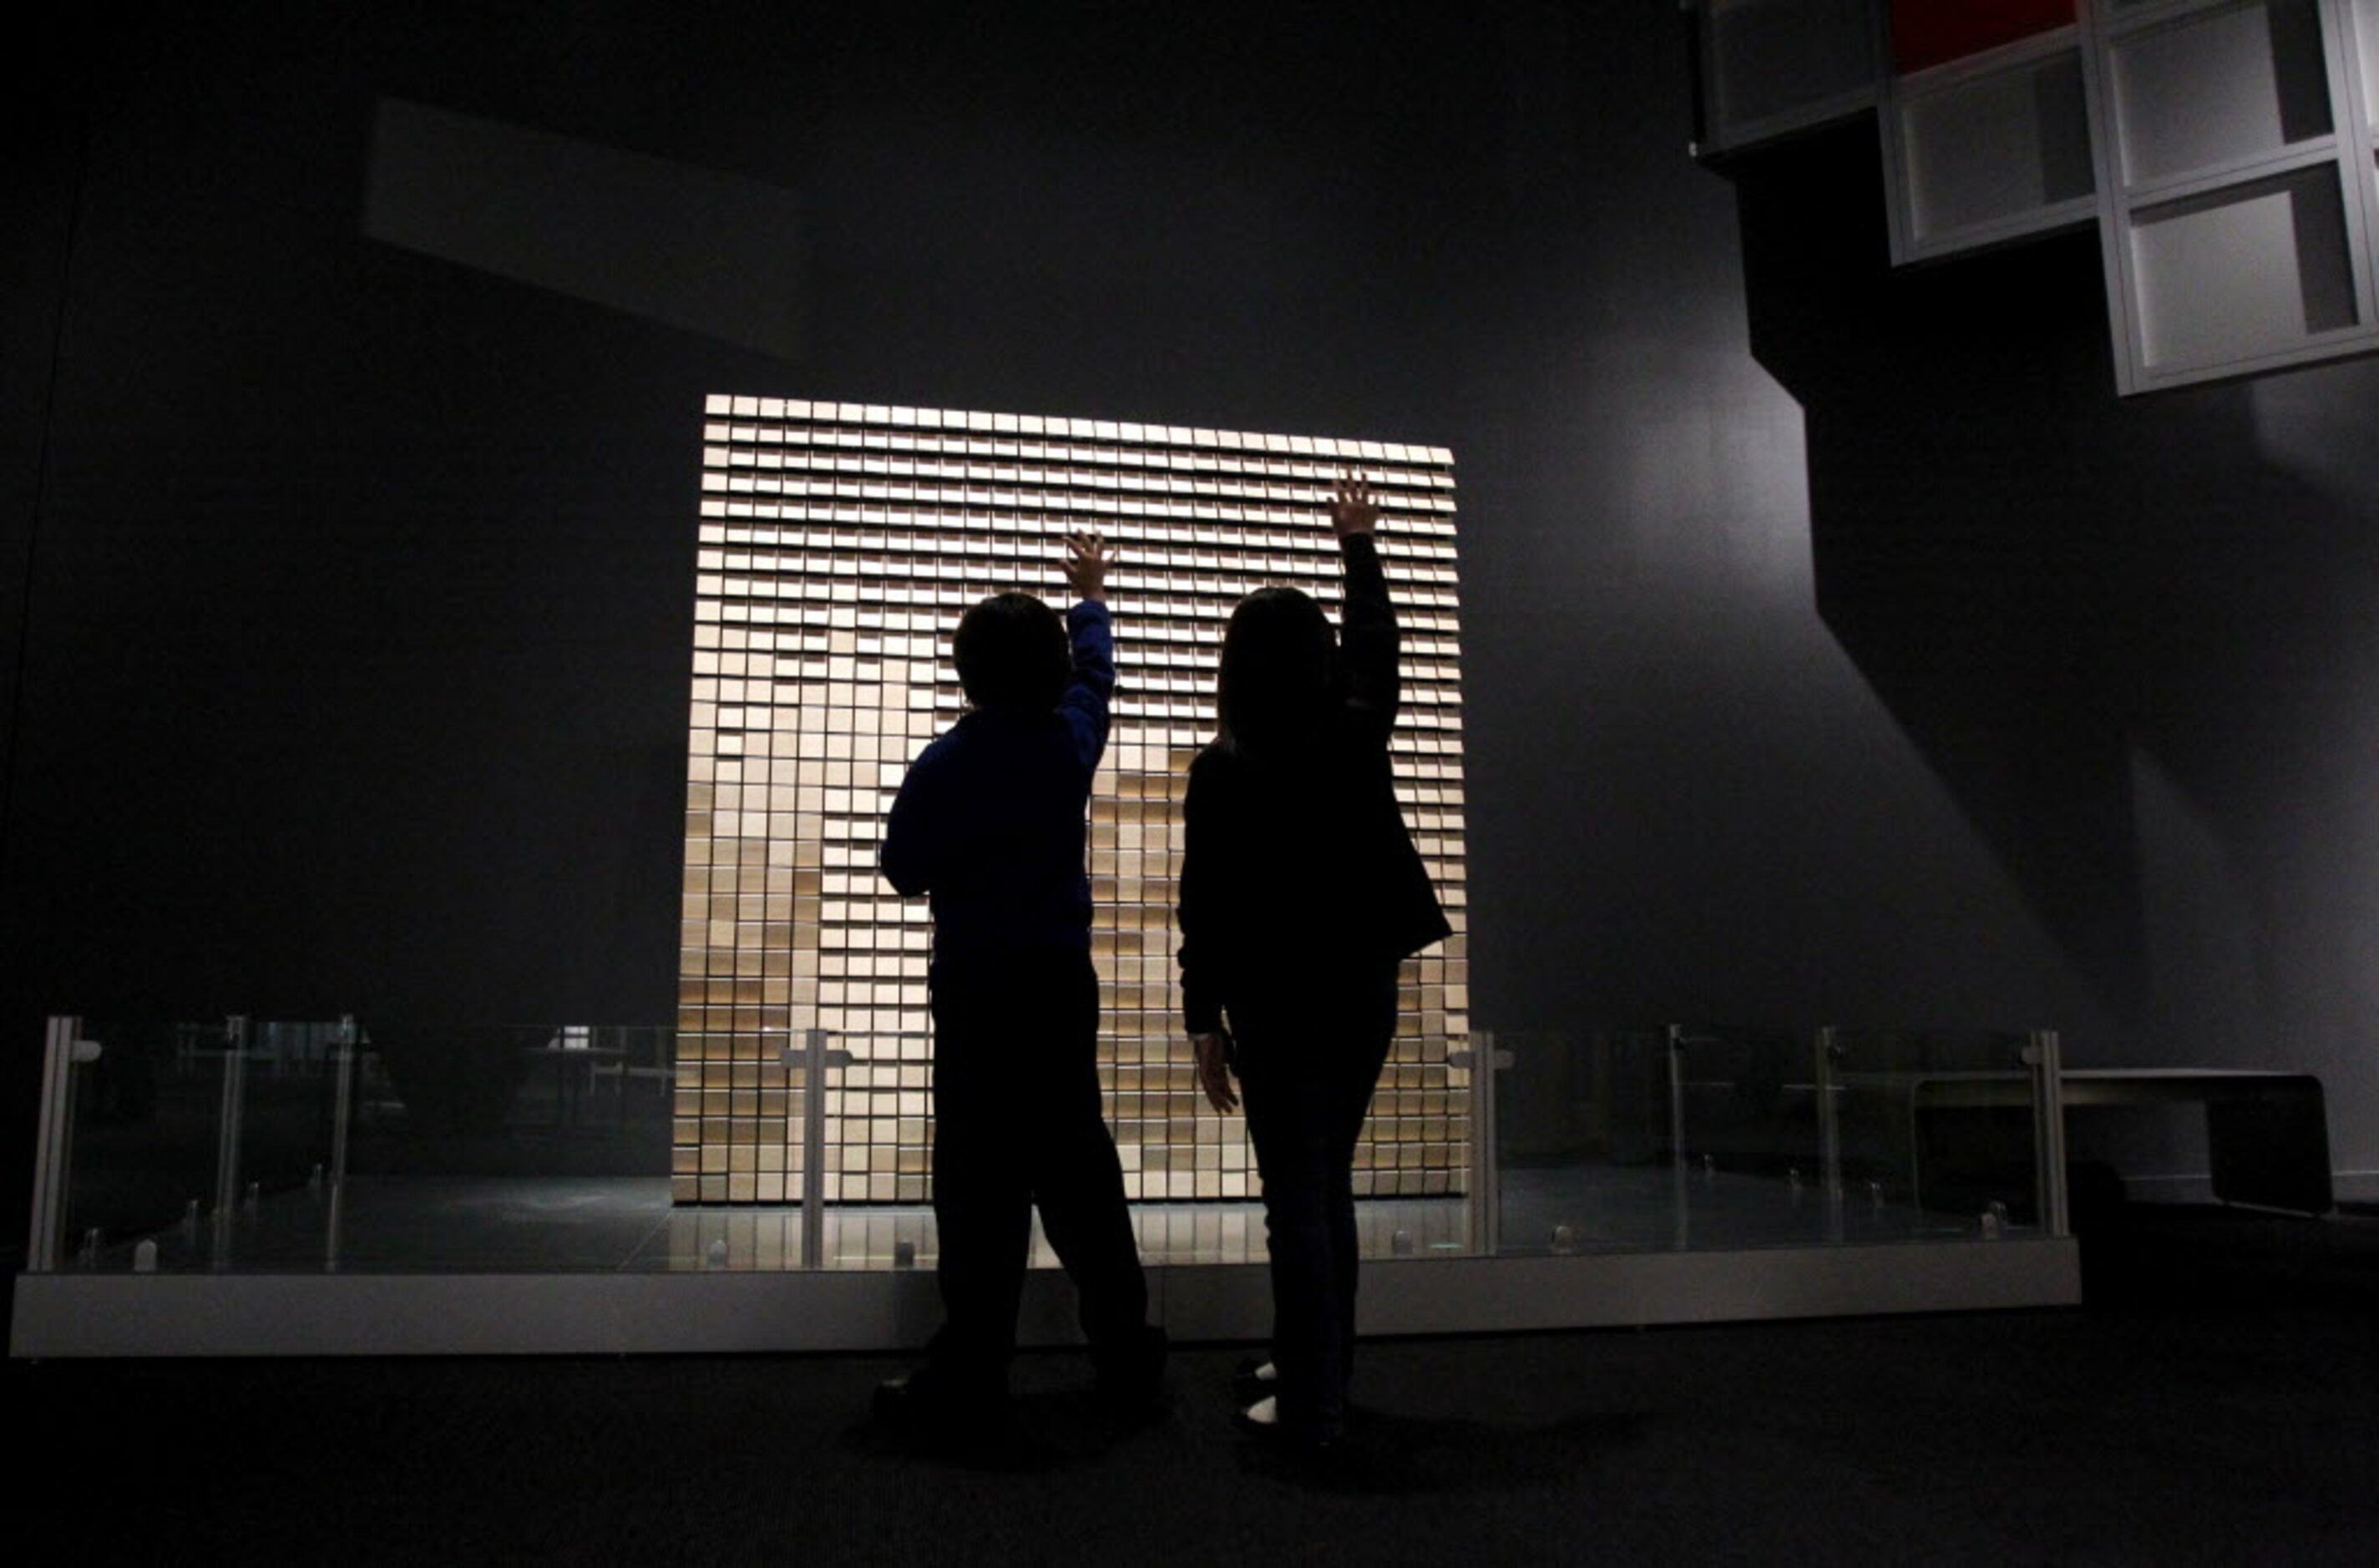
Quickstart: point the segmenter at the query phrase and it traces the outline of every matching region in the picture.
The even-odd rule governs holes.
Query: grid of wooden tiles
[[[1109,748],[1093,789],[1088,828],[1107,1109],[1133,1200],[1242,1200],[1257,1188],[1242,1123],[1202,1108],[1179,1024],[1174,907],[1185,769],[1213,730],[1212,673],[1225,620],[1241,595],[1268,582],[1300,585],[1334,612],[1339,597],[1335,545],[1322,517],[1329,486],[1342,468],[1366,475],[1383,499],[1382,552],[1402,621],[1405,707],[1392,746],[1400,798],[1456,934],[1405,965],[1398,1038],[1358,1156],[1358,1191],[1375,1196],[1460,1193],[1468,1162],[1467,1075],[1447,1063],[1468,1031],[1455,494],[1452,454],[1436,447],[1027,416],[715,395],[706,407],[691,717],[672,1187],[678,1201],[779,1203],[801,1197],[805,1084],[784,1054],[821,1030],[851,1058],[825,1086],[823,1190],[829,1202],[920,1203],[930,1194],[930,923],[924,903],[898,898],[876,871],[883,821],[909,760],[963,711],[948,642],[962,611],[988,593],[1019,588],[1061,603],[1060,544],[1067,532],[1095,526],[1119,548],[1108,594],[1116,610],[1118,681]]]

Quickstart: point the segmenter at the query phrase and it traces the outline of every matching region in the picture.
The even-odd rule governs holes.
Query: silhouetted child
[[[1113,1142],[1104,1121],[1095,1057],[1100,1000],[1089,947],[1092,903],[1084,862],[1086,802],[1106,740],[1114,674],[1112,633],[1103,585],[1114,557],[1095,533],[1069,537],[1064,572],[1079,600],[1063,621],[1037,597],[1013,592],[989,597],[967,612],[954,635],[953,658],[972,708],[914,760],[891,809],[881,858],[883,874],[902,896],[928,896],[936,927],[930,985],[934,1026],[934,1197],[945,1321],[921,1369],[879,1389],[878,1411],[905,1423],[976,1426],[1003,1408],[1033,1208],[1074,1285],[1102,1395],[1129,1407],[1155,1399],[1165,1349],[1162,1332],[1146,1324],[1147,1295]]]

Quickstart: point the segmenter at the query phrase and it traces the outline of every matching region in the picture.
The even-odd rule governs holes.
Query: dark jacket
[[[1219,742],[1206,746],[1191,766],[1185,806],[1185,845],[1178,909],[1185,1020],[1190,1033],[1213,1031],[1234,999],[1273,994],[1334,968],[1392,964],[1450,933],[1395,798],[1388,745],[1400,701],[1397,630],[1375,546],[1367,537],[1344,540],[1345,606],[1340,642],[1338,692],[1322,728],[1295,746],[1261,757]]]
[[[1105,605],[1086,599],[1066,615],[1073,654],[1073,681],[1055,711],[1029,715],[977,709],[927,746],[909,769],[891,809],[879,862],[884,876],[904,896],[928,895],[935,923],[934,965],[1059,951],[1088,952],[1093,903],[1084,862],[1086,804],[1109,728],[1109,700],[1115,681],[1111,623]]]

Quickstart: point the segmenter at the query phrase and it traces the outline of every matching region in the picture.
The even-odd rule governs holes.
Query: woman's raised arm
[[[1357,717],[1376,725],[1383,739],[1394,724],[1400,705],[1399,633],[1373,537],[1379,512],[1366,482],[1343,471],[1336,483],[1330,517],[1342,547],[1345,588],[1340,641],[1347,706]]]

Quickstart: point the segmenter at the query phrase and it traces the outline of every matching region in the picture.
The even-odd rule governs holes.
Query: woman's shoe
[[[1260,1440],[1259,1448],[1268,1465],[1283,1466],[1280,1473],[1291,1478],[1334,1483],[1345,1478],[1341,1475],[1353,1454],[1344,1424],[1335,1424],[1322,1430],[1283,1424],[1276,1397],[1267,1396],[1236,1412],[1234,1423],[1241,1432]]]
[[[1241,1361],[1234,1371],[1233,1393],[1242,1407],[1251,1405],[1277,1389],[1277,1368],[1269,1358],[1250,1357]]]

